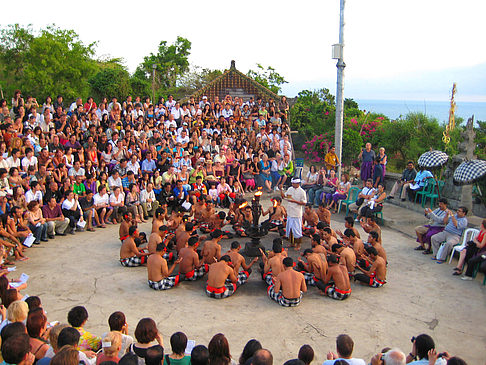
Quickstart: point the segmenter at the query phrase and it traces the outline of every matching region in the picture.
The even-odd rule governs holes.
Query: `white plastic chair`
[[[479,233],[479,229],[469,228],[464,231],[461,244],[459,245],[454,246],[451,253],[449,261],[449,265],[451,262],[455,252],[460,252],[466,248],[467,242],[473,240]]]

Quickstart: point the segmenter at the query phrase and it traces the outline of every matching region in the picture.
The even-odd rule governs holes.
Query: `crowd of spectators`
[[[141,318],[134,331],[134,339],[128,332],[128,325],[124,313],[119,311],[113,313],[109,316],[107,332],[98,337],[85,329],[88,319],[88,312],[84,306],[74,306],[67,314],[67,323],[53,322],[49,323],[39,297],[29,297],[25,301],[19,300],[12,302],[8,308],[9,318],[2,323],[1,338],[1,353],[3,360],[2,364],[37,365],[74,365],[83,364],[110,365],[114,364],[133,365],[270,365],[274,363],[272,352],[256,339],[249,340],[244,347],[239,358],[232,356],[228,340],[224,334],[220,333],[214,335],[207,345],[189,341],[184,332],[175,332],[170,337],[170,352],[164,343],[164,339],[155,321],[151,318]],[[369,363],[373,365],[401,365],[410,364],[465,365],[466,362],[445,352],[438,353],[433,339],[427,333],[412,337],[410,351],[407,356],[400,349],[387,347],[370,359]],[[353,357],[354,341],[348,334],[341,334],[336,339],[336,352],[329,351],[323,365],[366,365],[363,359]],[[305,344],[296,352],[297,357],[286,361],[283,365],[309,365],[314,361],[316,355],[311,345]]]
[[[20,90],[16,90],[10,104],[5,100],[0,100],[0,233],[6,265],[11,262],[6,257],[13,256],[19,260],[27,259],[24,253],[25,247],[47,241],[58,235],[74,234],[79,231],[90,231],[120,222],[125,211],[130,211],[137,222],[145,222],[161,206],[165,209],[190,211],[190,207],[202,196],[209,196],[215,204],[226,207],[249,191],[261,188],[267,193],[288,183],[294,171],[292,148],[289,138],[288,114],[289,106],[285,98],[279,101],[258,97],[245,100],[228,95],[222,100],[210,100],[204,95],[201,100],[190,99],[182,104],[170,95],[153,103],[150,98],[128,97],[120,103],[116,97],[95,101],[90,96],[85,102],[80,98],[67,103],[60,94],[54,101],[49,96],[41,106],[33,96],[23,97]]]

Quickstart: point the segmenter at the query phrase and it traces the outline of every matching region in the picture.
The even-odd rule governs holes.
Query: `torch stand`
[[[245,232],[247,236],[251,238],[251,241],[246,243],[244,250],[244,254],[249,257],[258,257],[262,255],[260,248],[264,253],[266,248],[260,243],[260,238],[268,234],[268,230],[260,225],[259,224],[259,219],[262,212],[262,208],[260,204],[261,191],[257,191],[252,201],[252,207],[251,205],[253,220],[251,226],[246,229]]]

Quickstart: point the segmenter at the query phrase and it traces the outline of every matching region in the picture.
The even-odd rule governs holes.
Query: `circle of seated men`
[[[272,250],[268,252],[261,251],[261,256],[253,258],[248,264],[240,251],[241,247],[238,241],[232,242],[228,252],[221,254],[221,239],[232,239],[234,234],[223,229],[225,224],[232,223],[237,236],[245,236],[240,221],[252,222],[251,211],[248,206],[234,208],[228,214],[221,212],[216,213],[210,202],[201,196],[194,208],[199,204],[202,208],[193,220],[182,210],[174,209],[169,217],[163,207],[156,210],[152,225],[152,232],[147,240],[144,234],[139,232],[130,212],[126,212],[120,227],[120,237],[122,244],[120,251],[120,264],[125,267],[147,266],[149,288],[156,290],[167,290],[173,288],[183,281],[197,281],[207,274],[206,293],[211,298],[221,299],[233,295],[239,287],[247,282],[252,272],[252,267],[260,258],[259,271],[267,289],[268,296],[282,306],[291,307],[299,304],[308,286],[316,286],[322,294],[337,300],[344,300],[351,295],[350,279],[374,288],[382,287],[386,282],[387,260],[385,251],[381,243],[381,231],[372,216],[361,219],[361,226],[369,235],[366,244],[362,241],[351,217],[346,217],[344,233],[332,229],[327,223],[320,221],[313,227],[305,227],[304,232],[310,239],[311,247],[304,250],[296,262],[284,251],[282,238],[278,237],[273,240]],[[282,215],[276,224],[272,216],[262,224],[267,224],[271,230],[278,231],[282,237],[285,219]],[[306,215],[312,215],[312,207],[306,206]],[[273,199],[275,207],[279,207],[280,199]],[[209,236],[196,234],[198,229]],[[178,265],[178,274],[173,273]],[[139,247],[146,243],[146,248]],[[300,251],[300,246],[294,248]]]

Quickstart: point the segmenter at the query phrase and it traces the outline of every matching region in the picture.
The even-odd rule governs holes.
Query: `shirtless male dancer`
[[[152,254],[156,252],[156,248],[158,244],[163,243],[165,247],[164,259],[171,261],[175,258],[172,252],[169,252],[169,248],[172,246],[171,242],[173,241],[174,235],[172,234],[168,235],[168,228],[165,224],[159,227],[157,232],[152,233],[149,237],[147,248],[149,254]]]
[[[184,228],[186,229],[178,231],[177,229],[176,234],[176,248],[177,254],[183,248],[187,246],[188,239],[193,235],[195,234],[195,230],[194,225],[192,222],[186,222]]]
[[[303,220],[303,234],[306,236],[310,236],[315,233],[317,224],[319,223],[319,217],[317,213],[312,209],[312,203],[308,203],[305,205],[302,222]]]
[[[289,257],[283,258],[284,271],[277,276],[275,280],[275,284],[270,285],[267,290],[268,296],[282,306],[287,307],[297,306],[301,300],[303,292],[307,291],[304,275],[301,273],[293,269],[293,259]]]
[[[360,222],[361,226],[366,233],[369,233],[373,231],[377,232],[379,236],[378,241],[381,245],[382,242],[381,237],[382,237],[381,233],[381,229],[377,223],[375,217],[371,215],[365,218],[361,218]]]
[[[262,224],[268,225],[268,231],[278,231],[280,236],[284,236],[285,234],[284,228],[285,224],[285,219],[287,214],[285,208],[281,205],[282,201],[282,197],[276,197],[271,199],[272,203],[268,210],[262,212],[262,216],[269,215],[269,219]]]
[[[222,230],[215,230],[210,233],[210,240],[205,241],[202,251],[203,261],[206,264],[212,264],[218,261],[221,257],[221,246],[219,243],[222,238]]]
[[[377,250],[373,247],[367,247],[366,250],[372,262],[371,268],[368,271],[358,266],[355,267],[364,273],[360,274],[356,274],[354,277],[355,280],[370,286],[376,288],[383,286],[386,282],[386,272],[387,272],[385,260],[379,256]]]
[[[222,299],[230,296],[234,294],[236,290],[248,280],[250,273],[246,271],[243,271],[235,275],[235,271],[231,263],[231,259],[229,255],[225,255],[221,257],[220,261],[209,266],[208,278],[206,286],[206,293],[209,297],[217,299]]]
[[[235,241],[231,243],[231,249],[224,254],[230,256],[234,269],[235,273],[236,276],[237,274],[238,276],[240,267],[245,271],[249,273],[251,273],[251,267],[252,267],[254,263],[258,261],[259,257],[255,257],[250,263],[248,266],[243,256],[239,253],[241,246],[238,241]]]
[[[326,249],[321,243],[321,238],[319,234],[313,234],[311,237],[311,243],[312,251],[315,253],[321,254],[325,256],[327,254],[327,250]]]
[[[175,287],[181,280],[181,275],[170,276],[178,263],[182,262],[182,258],[178,258],[168,269],[167,260],[163,257],[166,252],[166,247],[164,243],[158,243],[154,252],[148,257],[147,262],[148,283],[149,287],[155,290],[166,290]]]
[[[123,218],[119,228],[119,237],[120,241],[123,241],[128,237],[129,233],[129,227],[137,224],[134,220],[131,212],[126,212],[123,216]]]
[[[230,223],[226,221],[226,214],[223,210],[219,212],[214,214],[210,217],[209,228],[212,230],[221,230],[223,233],[223,238],[232,239],[234,235],[230,232],[226,230],[227,231],[223,231],[223,227],[228,223]]]
[[[199,244],[199,238],[196,236],[191,236],[188,241],[188,246],[181,249],[179,253],[179,257],[182,261],[180,262],[179,269],[179,274],[184,276],[184,280],[194,281],[199,279],[203,277],[207,273],[209,269],[209,265],[200,262],[198,254],[196,250]]]
[[[328,259],[328,263],[329,265],[326,276],[322,282],[316,282],[316,286],[326,295],[333,299],[339,300],[343,300],[347,298],[351,295],[351,290],[349,277],[346,266],[339,264],[338,259],[335,255],[330,255]]]
[[[330,226],[331,218],[331,213],[327,208],[325,203],[323,201],[319,206],[317,212],[318,218],[319,216],[319,221],[321,221],[325,223],[329,226]]]
[[[340,259],[339,263],[346,266],[347,269],[350,274],[353,272],[356,264],[356,256],[353,250],[353,249],[344,246],[340,244],[336,244],[332,245],[332,253],[340,255]]]
[[[319,231],[319,235],[320,234],[322,239],[324,240],[323,245],[325,247],[329,250],[331,249],[333,245],[338,243],[337,239],[332,235],[332,231],[330,227],[326,227]]]
[[[129,226],[129,233],[128,237],[124,240],[120,249],[120,262],[122,266],[129,267],[133,267],[140,266],[146,263],[148,253],[139,252],[135,243],[135,239],[139,237],[139,233],[136,226]]]
[[[166,218],[166,212],[168,212],[161,207],[159,207],[155,212],[152,223],[152,230],[151,232],[153,233],[158,231],[159,227],[165,224],[164,222]]]
[[[273,244],[272,248],[273,254],[271,257],[267,258],[262,250],[262,261],[264,262],[259,265],[263,265],[262,278],[269,286],[274,284],[276,278],[280,273],[284,271],[283,260],[287,255],[283,248],[282,241],[279,237],[273,240]]]
[[[325,279],[328,267],[327,260],[323,255],[316,253],[311,249],[305,249],[302,255],[307,261],[307,265],[299,256],[299,263],[298,268],[304,276],[307,285],[316,286],[316,283]]]
[[[360,238],[360,235],[358,230],[355,226],[354,228],[354,221],[353,217],[349,216],[348,216],[346,217],[345,218],[345,223],[344,221],[345,227],[345,229],[352,229],[355,234],[355,237]],[[343,234],[340,230],[336,230],[336,234],[340,237],[343,238]]]
[[[344,231],[343,240],[345,244],[346,244],[353,249],[357,258],[361,257],[365,252],[365,249],[363,241],[359,238],[356,237],[354,231],[351,229],[347,229]]]
[[[209,227],[210,225],[210,220],[211,216],[215,213],[214,204],[209,196],[205,202],[205,208],[201,210],[200,227],[200,231],[203,233],[208,233],[210,229]]]

